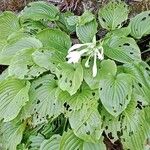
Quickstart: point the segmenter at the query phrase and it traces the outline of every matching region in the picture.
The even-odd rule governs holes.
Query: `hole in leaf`
[[[35,91],[36,90],[42,86],[43,84],[42,83],[40,84],[39,85],[35,87]]]
[[[92,95],[95,96],[95,92],[92,92]]]
[[[141,21],[147,20],[146,19],[146,17],[143,17]]]
[[[72,86],[72,81],[70,80],[69,79],[70,87]]]
[[[139,87],[143,88],[142,87],[142,84],[140,83],[138,83]]]
[[[121,103],[118,104],[121,106],[123,106],[123,104]]]
[[[108,126],[106,126],[105,129],[108,130]]]
[[[84,122],[84,125],[87,126],[87,124],[88,123]]]
[[[131,52],[129,53],[132,55],[135,53]]]
[[[148,71],[150,71],[150,69],[148,67],[144,68]]]
[[[102,91],[102,88],[100,88],[100,91]]]
[[[37,101],[37,104],[41,103],[40,102],[39,98]]]
[[[68,58],[65,58],[66,61],[68,61]]]
[[[90,131],[87,131],[86,134],[89,135],[90,135]]]
[[[122,45],[126,46],[130,46],[130,44],[129,43],[125,43]]]
[[[62,78],[62,75],[60,74],[59,78]]]
[[[102,19],[105,23],[107,21],[102,17]]]
[[[121,130],[122,131],[117,131],[117,135],[119,139],[123,134],[123,131]]]

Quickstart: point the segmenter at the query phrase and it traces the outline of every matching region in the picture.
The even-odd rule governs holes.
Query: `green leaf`
[[[47,70],[45,69],[41,67],[40,67],[33,62],[32,55],[34,53],[35,49],[25,49],[21,51],[18,51],[14,57],[12,58],[11,63],[8,69],[9,73],[10,76],[14,76],[20,79],[32,79],[39,76],[41,74]]]
[[[75,94],[80,87],[82,83],[83,79],[83,69],[81,65],[79,64],[74,65],[66,63],[62,63],[60,64],[59,64],[57,73],[58,79],[59,77],[58,83],[59,87],[64,91],[70,92],[68,93],[71,95]]]
[[[49,49],[55,50],[66,54],[68,50],[71,46],[71,41],[69,36],[65,33],[57,29],[46,29],[42,31],[37,34],[37,38],[43,43],[43,46]]]
[[[112,37],[106,40],[105,40],[103,45],[104,47],[104,51],[105,55],[109,56],[108,57],[120,62],[125,63],[131,62],[134,61],[140,61],[141,59],[141,55],[140,50],[134,39],[128,37],[124,37],[112,36]]]
[[[87,103],[91,100],[95,101],[93,100],[97,99],[96,100],[100,97],[98,97],[98,92],[90,89],[86,84],[83,84],[83,86],[81,86],[81,90],[77,91],[77,93],[72,96],[69,96],[71,95],[67,92],[62,91],[62,92],[59,93],[58,98],[62,103],[66,104],[66,109],[70,111],[74,111],[79,110],[82,108],[83,104]],[[67,107],[68,105],[68,109]]]
[[[47,19],[45,20],[53,21],[58,20],[59,16],[58,17],[59,13],[59,10],[54,5],[46,3],[46,2],[41,1],[39,2],[33,2],[28,4],[22,12],[21,17],[23,19],[30,19],[38,21],[38,20],[42,20]]]
[[[55,51],[45,49],[47,50],[40,49],[42,50],[38,50],[36,51],[32,54],[33,60],[37,65],[51,71],[53,73],[55,73],[57,65],[60,63],[65,62],[65,57],[62,53]]]
[[[39,150],[40,147],[42,142],[45,140],[44,136],[40,134],[36,135],[38,136],[31,135],[29,138],[30,143],[31,141],[30,148],[31,146],[30,150]]]
[[[61,13],[59,17],[59,20],[56,22],[59,27],[66,32],[69,33],[75,32],[76,28],[76,24],[78,20],[78,16],[74,16],[74,14],[70,12],[66,11],[68,12]]]
[[[145,115],[144,110],[135,109],[134,110],[132,106],[130,107],[129,105],[129,107],[124,113],[125,117],[124,118],[124,122],[122,126],[123,129],[127,128],[126,129],[124,133],[123,132],[122,140],[123,138],[122,143],[125,149],[130,149],[143,150],[145,146],[150,129],[150,126],[148,124],[146,118],[145,120]]]
[[[20,28],[19,21],[17,17],[14,13],[10,12],[5,12],[1,14],[0,15],[0,41],[2,40],[6,40],[8,36],[14,32],[18,31]]]
[[[81,139],[88,142],[96,142],[100,139],[102,131],[101,124],[102,126],[101,117],[97,109],[98,105],[97,101],[90,100],[92,101],[87,101],[87,102],[83,104],[83,106],[80,110],[74,111],[71,114],[69,118],[69,120],[71,127],[72,128],[75,135]]]
[[[21,142],[23,135],[23,133],[25,129],[25,123],[21,123],[17,122],[19,123],[13,122],[6,122],[8,123],[4,123],[1,128],[2,136],[2,142],[3,150],[16,150],[17,145]]]
[[[75,135],[72,130],[70,130],[68,131],[63,133],[60,144],[60,149],[58,150],[82,150],[83,142],[82,140],[75,136]]]
[[[55,79],[55,76],[49,74],[39,78],[40,79],[35,80],[31,85],[30,95],[31,103],[33,103],[29,106],[31,107],[27,106],[29,111],[31,111],[30,113],[34,115],[35,119],[34,123],[38,122],[37,123],[41,121],[42,120],[46,121],[46,118],[55,118],[60,114],[63,112],[63,108],[60,102],[58,102],[57,97],[57,93],[59,89],[57,83]]]
[[[93,78],[92,71],[91,73],[92,65],[90,65],[90,68],[85,68],[84,66],[84,79],[85,81],[89,86],[92,90],[100,88],[99,87],[99,83],[100,79],[101,79],[107,75],[110,74],[115,75],[117,71],[117,68],[115,62],[109,59],[107,60],[103,60],[99,66],[100,66],[98,70],[98,72],[96,76],[96,77]],[[111,67],[111,71],[110,69]]]
[[[122,22],[123,22],[128,19],[128,9],[127,5],[123,2],[116,2],[118,1],[114,2],[116,1],[108,3],[106,6],[105,6],[99,10],[99,19],[100,25],[104,28],[108,30],[115,30],[117,28],[121,28],[122,24]]]
[[[150,85],[150,72],[148,72],[150,69],[149,65],[144,62],[135,62],[131,64],[125,64],[124,67],[125,72],[126,72],[132,75],[132,76],[135,80],[134,88],[135,86],[134,93],[138,94],[137,95],[137,98],[142,100],[143,102],[144,100],[147,101],[149,104],[150,100],[150,91],[149,93]]]
[[[143,36],[150,34],[150,11],[146,11],[144,12],[143,12],[137,15],[133,18],[131,20],[129,25],[131,29],[131,34],[134,38],[139,39]]]
[[[8,65],[10,64],[13,57],[17,52],[23,50],[23,49],[32,48],[36,48],[34,49],[38,48],[37,49],[42,47],[42,43],[38,40],[36,38],[30,37],[24,37],[26,38],[22,38],[14,42],[11,42],[6,45],[0,53],[0,64]]]
[[[104,143],[103,144],[103,140],[101,137],[100,142],[96,143],[92,143],[84,142],[83,145],[83,150],[106,150],[106,147]]]
[[[102,112],[103,116],[101,117],[105,118],[104,124],[107,126],[103,126],[106,128],[105,132],[111,140],[115,141],[119,139],[123,145],[123,148],[126,149],[130,149],[143,150],[146,143],[146,140],[148,136],[149,130],[150,129],[146,119],[145,120],[145,115],[144,110],[138,109],[136,100],[133,96],[132,99],[129,104],[127,108],[121,115],[116,118],[114,118],[105,112]]]
[[[85,25],[85,24],[90,22],[94,20],[95,18],[95,16],[89,11],[87,10],[82,14],[83,15],[79,17],[78,21],[78,25],[82,26]]]
[[[121,73],[122,74],[118,74],[116,77],[111,75],[107,75],[106,77],[101,80],[100,81],[100,98],[102,103],[107,111],[112,115],[116,117],[117,116],[123,112],[125,110],[131,99],[132,87],[132,80],[129,74]]]
[[[60,144],[61,136],[59,135],[53,135],[50,139],[46,140],[45,140],[42,142],[39,150],[60,150],[61,146],[60,148]]]
[[[17,117],[21,109],[26,103],[29,99],[28,92],[30,87],[30,83],[28,82],[22,81],[24,80],[12,79],[11,78],[0,82],[0,120],[4,118],[4,122],[7,122],[12,120]]]
[[[97,29],[98,25],[95,19],[93,21],[89,22],[84,25],[82,25],[78,24],[76,27],[76,32],[79,39],[82,43],[87,43],[92,42],[93,38],[97,32]]]

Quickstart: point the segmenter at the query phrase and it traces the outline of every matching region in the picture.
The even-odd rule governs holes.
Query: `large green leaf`
[[[103,139],[102,137],[98,143],[92,143],[84,142],[83,145],[83,150],[106,150],[106,147],[104,143],[103,144]]]
[[[1,128],[2,136],[2,142],[3,150],[16,150],[17,145],[21,142],[23,135],[23,134],[25,127],[25,123],[21,123],[17,122],[19,123],[13,122],[6,122],[8,123],[4,123]]]
[[[65,91],[60,92],[58,98],[63,104],[64,102],[65,108],[66,106],[66,110],[70,111],[74,111],[79,110],[82,108],[83,104],[87,103],[91,100],[93,100],[94,102],[94,100],[99,98],[98,96],[98,92],[90,89],[86,84],[82,84],[84,85],[81,88],[81,90],[78,90],[77,93],[72,96],[69,96],[71,95],[67,92],[63,92]]]
[[[126,130],[125,131],[123,134],[122,139],[122,143],[125,149],[130,149],[143,150],[146,144],[146,143],[150,129],[150,126],[149,126],[145,117],[144,111],[136,110],[131,113],[131,110],[128,110],[124,112],[125,117],[122,125],[122,129]],[[131,109],[133,109],[132,107]]]
[[[9,73],[9,75],[11,75],[21,79],[32,79],[39,76],[41,74],[47,70],[45,69],[41,67],[40,67],[33,62],[32,55],[34,53],[35,49],[25,49],[21,51],[18,51],[14,57],[12,58],[11,63],[8,69]]]
[[[79,64],[74,64],[76,65],[66,63],[62,63],[60,64],[59,64],[57,73],[58,79],[59,77],[58,83],[59,87],[64,91],[70,92],[68,93],[71,95],[75,94],[80,87],[83,80],[83,69],[81,65]]]
[[[144,110],[142,110],[137,107],[137,103],[135,98],[133,96],[132,99],[129,104],[127,108],[121,115],[116,118],[115,118],[109,114],[105,111],[103,111],[101,112],[103,119],[104,117],[103,124],[105,128],[105,132],[111,140],[115,141],[119,139],[120,139],[124,149],[130,149],[143,150],[146,143],[147,135],[149,133],[150,129],[146,119],[145,120],[145,115]]]
[[[30,19],[38,21],[39,20],[43,20],[45,19],[51,21],[58,20],[59,16],[58,17],[59,13],[59,10],[54,5],[46,3],[46,2],[41,1],[39,2],[33,2],[31,3],[27,6],[25,8],[22,12],[21,17],[23,19]]]
[[[57,29],[46,29],[42,31],[37,34],[37,38],[42,42],[44,47],[54,50],[60,51],[62,53],[67,53],[68,50],[71,46],[71,41],[69,36],[65,33]]]
[[[60,150],[60,144],[61,136],[59,135],[53,135],[50,139],[46,140],[45,140],[42,142],[39,150]]]
[[[53,73],[55,73],[57,66],[60,63],[65,62],[65,57],[62,53],[55,51],[45,49],[47,50],[40,49],[42,50],[38,50],[36,51],[32,54],[33,60],[37,65],[51,71]]]
[[[122,25],[122,21],[123,23],[126,19],[127,21],[128,15],[128,9],[127,5],[123,2],[116,2],[118,1],[114,2],[116,1],[108,3],[106,6],[105,6],[99,10],[99,20],[102,27],[108,30],[113,30],[117,28],[120,28]]]
[[[69,118],[69,121],[72,129],[76,136],[77,136],[85,141],[90,142],[96,142],[100,139],[102,131],[101,124],[102,126],[101,117],[98,111],[97,106],[98,106],[97,101],[93,100],[92,100],[84,103],[82,108],[80,110],[74,111],[71,114]]]
[[[113,36],[105,40],[103,45],[104,47],[104,51],[105,55],[109,56],[108,57],[120,62],[124,63],[131,62],[136,60],[137,61],[141,60],[141,57],[140,50],[134,39],[127,37],[123,37]]]
[[[92,65],[90,65],[91,67],[89,68],[85,68],[84,66],[84,79],[85,81],[93,91],[93,89],[98,89],[99,87],[99,83],[100,79],[101,79],[107,75],[108,74],[110,74],[115,75],[117,71],[117,67],[114,61],[107,59],[109,60],[103,60],[99,66],[100,66],[98,70],[98,72],[96,76],[96,77],[93,78],[93,76],[91,70]]]
[[[82,140],[75,136],[75,135],[72,130],[70,130],[68,131],[63,133],[60,144],[60,149],[58,150],[82,150],[83,142]]]
[[[148,102],[149,104],[150,100],[150,73],[150,69],[149,65],[144,62],[135,62],[131,64],[125,64],[124,67],[125,72],[126,72],[132,75],[135,80],[134,88],[134,92],[137,96],[137,99],[141,99],[144,103],[144,100]]]
[[[79,39],[82,43],[87,43],[92,42],[93,38],[97,32],[97,28],[98,26],[96,20],[95,19],[90,22],[86,23],[83,25],[77,24],[76,28],[76,32]]]
[[[5,12],[1,14],[0,15],[0,41],[2,40],[6,40],[8,36],[14,32],[18,31],[20,28],[19,21],[17,17],[14,13],[10,12]]]
[[[29,108],[27,104],[28,110],[32,111],[30,113],[34,115],[35,119],[35,124],[39,122],[45,121],[47,117],[48,118],[56,118],[59,114],[63,112],[63,108],[60,102],[58,102],[57,97],[57,93],[59,90],[57,83],[55,79],[55,76],[51,75],[46,75],[34,81],[31,86],[30,95],[31,103]]]
[[[8,65],[10,64],[13,57],[17,52],[23,50],[23,49],[32,48],[40,48],[42,47],[42,43],[37,39],[32,37],[24,37],[26,38],[22,38],[16,41],[15,41],[8,43],[7,44],[0,53],[0,64]]]
[[[5,122],[10,121],[17,117],[21,109],[26,103],[29,99],[28,92],[30,87],[30,83],[28,82],[22,81],[24,80],[12,79],[11,78],[0,82],[0,120],[4,118],[4,120]]]
[[[150,34],[150,11],[146,11],[144,12],[143,12],[137,15],[133,18],[131,20],[129,25],[131,28],[131,34],[134,38],[139,39],[143,36]]]
[[[132,80],[129,74],[121,73],[116,76],[108,75],[100,81],[100,89],[99,87],[100,93],[100,98],[102,103],[108,112],[114,116],[117,116],[123,112],[127,106],[131,99],[132,87]]]
[[[42,142],[45,140],[44,136],[40,134],[36,135],[38,136],[31,135],[29,138],[30,143],[31,141],[30,148],[28,149],[33,150],[39,150],[40,147]]]

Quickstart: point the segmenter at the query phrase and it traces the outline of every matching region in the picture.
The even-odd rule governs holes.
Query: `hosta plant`
[[[87,10],[79,17],[70,12],[61,13],[58,8],[50,4],[38,1],[31,3],[27,6],[18,14],[11,12],[4,12],[0,14],[0,64],[8,66],[0,76],[0,142],[3,150],[106,150],[106,146],[104,143],[104,137],[107,137],[113,143],[119,140],[122,145],[124,150],[142,150],[149,149],[150,123],[150,67],[141,57],[141,50],[137,43],[143,37],[150,34],[150,11],[145,11],[130,19],[128,19],[129,8],[124,2],[110,2],[105,6],[99,10],[98,17]],[[105,36],[99,36],[102,30],[106,31]]]

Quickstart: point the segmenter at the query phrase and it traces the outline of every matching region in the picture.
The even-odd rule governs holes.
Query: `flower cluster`
[[[102,42],[98,41],[97,43],[95,35],[92,42],[93,43],[77,44],[73,45],[68,51],[68,56],[67,54],[68,62],[69,63],[78,63],[81,57],[84,56],[88,56],[87,61],[86,59],[85,67],[89,68],[90,66],[89,64],[91,57],[94,57],[93,70],[92,68],[93,73],[93,77],[95,77],[97,74],[97,64],[96,62],[98,57],[99,60],[103,60],[104,58],[104,51],[102,46]]]

